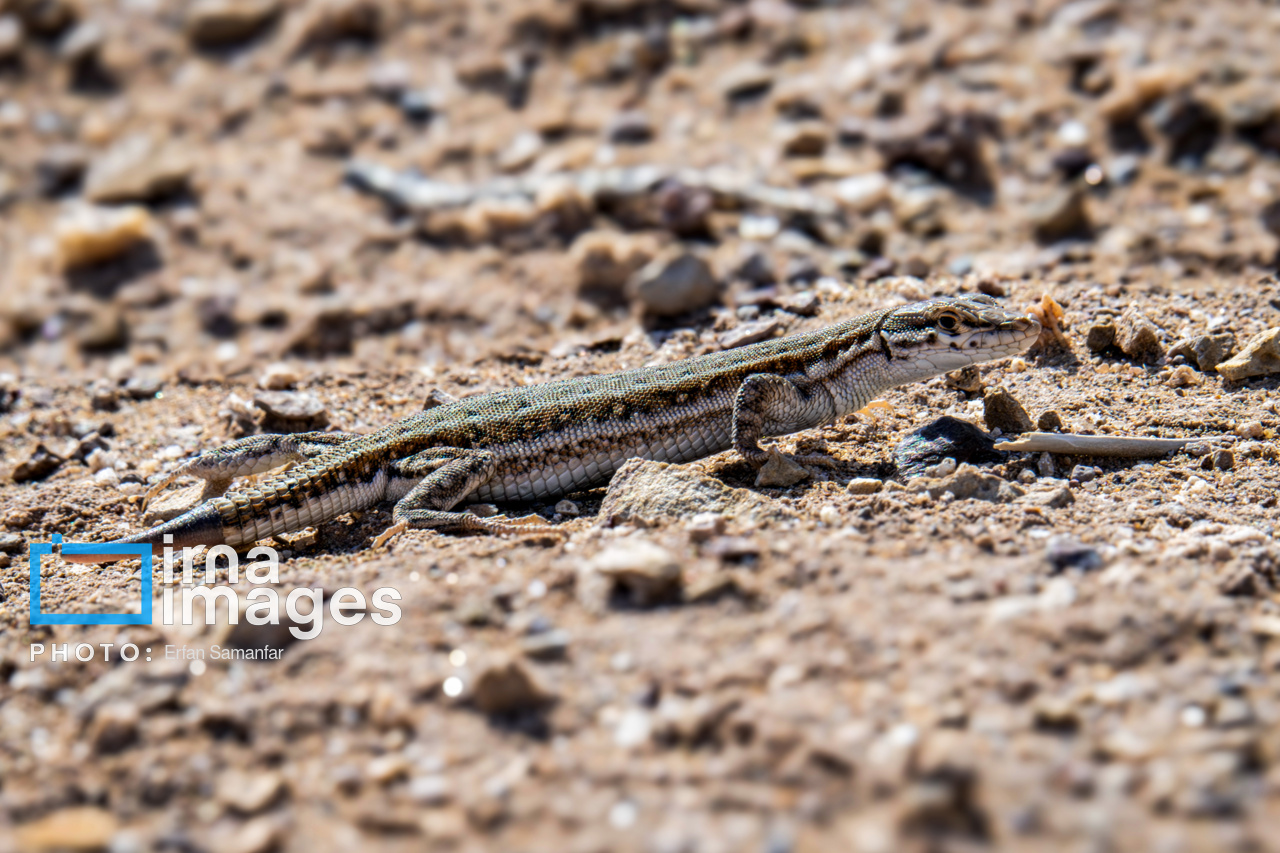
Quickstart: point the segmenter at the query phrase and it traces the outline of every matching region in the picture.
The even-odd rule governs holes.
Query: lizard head
[[[904,306],[887,314],[879,330],[891,369],[908,372],[912,378],[922,378],[956,370],[972,364],[1006,358],[1026,352],[1038,337],[1041,327],[1037,320],[1027,315],[1007,310],[987,295],[965,295],[956,297],[943,297]]]

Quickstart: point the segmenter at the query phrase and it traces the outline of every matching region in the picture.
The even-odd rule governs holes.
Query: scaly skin
[[[544,500],[602,485],[631,457],[681,463],[733,449],[758,469],[768,457],[757,441],[820,426],[861,408],[888,389],[974,364],[1014,356],[1030,348],[1041,328],[1035,319],[1005,310],[988,296],[937,299],[873,312],[821,330],[653,367],[511,389],[451,402],[415,414],[368,435],[313,434],[251,437],[208,452],[186,463],[151,491],[155,492],[182,474],[222,483],[294,462],[300,464],[255,486],[216,497],[177,518],[119,542],[160,546],[168,534],[174,547],[223,544],[237,546],[323,522],[386,501],[395,501],[394,524],[374,545],[407,528],[523,534],[552,529],[496,522],[452,510],[462,502]],[[115,559],[110,555],[80,555],[84,563]]]

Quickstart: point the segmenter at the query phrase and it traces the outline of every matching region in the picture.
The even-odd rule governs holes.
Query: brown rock
[[[1064,426],[1063,422],[1059,413],[1055,410],[1050,409],[1043,412],[1039,417],[1036,424],[1038,429],[1045,432],[1056,432],[1062,430]]]
[[[1052,243],[1066,239],[1088,237],[1091,232],[1091,224],[1083,191],[1077,188],[1063,188],[1033,207],[1029,215],[1035,238],[1042,243]]]
[[[1086,333],[1086,345],[1091,352],[1101,352],[1114,345],[1116,336],[1116,327],[1112,321],[1108,320],[1090,326]]]
[[[140,716],[138,708],[133,703],[107,703],[96,710],[91,728],[90,738],[95,750],[99,754],[114,754],[122,751],[135,743],[137,739]]]
[[[19,849],[31,851],[89,851],[106,849],[118,827],[117,819],[110,813],[97,807],[73,807],[54,812],[32,823],[19,827],[17,835]]]
[[[652,258],[657,246],[650,241],[611,231],[592,231],[581,234],[573,243],[570,254],[578,273],[578,292],[580,296],[599,302],[620,304],[625,301],[624,293],[628,280]]]
[[[45,479],[57,470],[65,460],[52,452],[43,444],[39,444],[28,459],[15,467],[12,473],[12,480],[16,483],[21,483]]]
[[[1125,355],[1136,361],[1147,363],[1155,362],[1164,355],[1164,349],[1160,342],[1158,327],[1137,309],[1130,307],[1123,312],[1116,324],[1115,343]]]
[[[1280,373],[1280,327],[1269,329],[1257,335],[1249,341],[1241,352],[1232,358],[1217,365],[1217,372],[1226,379],[1236,381],[1250,377]]]
[[[767,461],[758,471],[755,481],[756,487],[771,488],[787,488],[812,477],[809,471],[799,464],[773,447],[769,449]]]
[[[253,772],[227,771],[218,778],[215,790],[215,798],[221,803],[238,814],[253,815],[263,811],[270,807],[286,794],[287,790],[283,776],[273,771],[257,771]]]
[[[826,125],[817,121],[805,121],[807,122],[789,123],[782,126],[778,133],[779,142],[784,155],[790,157],[817,157],[822,155],[830,141],[830,133]]]
[[[1022,404],[1004,388],[987,388],[984,394],[984,420],[989,430],[999,429],[1005,434],[1015,434],[1034,431],[1035,426]]]
[[[1229,333],[1201,335],[1181,341],[1170,350],[1169,356],[1181,356],[1204,372],[1214,371],[1230,354],[1235,344],[1235,336]]]
[[[175,143],[161,146],[146,135],[134,135],[121,140],[91,165],[85,177],[84,195],[90,201],[102,203],[115,203],[133,201],[150,201],[179,193],[185,189],[193,168],[192,157]]]
[[[198,46],[211,47],[233,44],[247,40],[260,32],[275,19],[280,10],[280,0],[198,0],[189,7],[186,19],[186,32],[189,39]]]
[[[486,714],[505,714],[539,709],[555,700],[555,695],[541,684],[527,664],[518,659],[499,656],[488,661],[480,671],[472,688],[471,701],[477,709]]]

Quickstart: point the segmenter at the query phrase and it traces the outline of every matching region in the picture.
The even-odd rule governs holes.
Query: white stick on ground
[[[1004,452],[1045,452],[1061,454],[1127,457],[1141,457],[1160,456],[1173,452],[1191,443],[1212,441],[1235,440],[1229,436],[1177,438],[1155,438],[1124,436],[1094,435],[1090,436],[1052,433],[1024,433],[1014,440],[998,442],[994,445],[995,449]]]

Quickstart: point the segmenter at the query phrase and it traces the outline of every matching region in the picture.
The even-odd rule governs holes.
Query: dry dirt
[[[483,4],[477,0],[133,2],[0,0],[0,846],[0,850],[199,850],[430,849],[551,851],[1280,850],[1280,477],[1275,373],[1228,381],[1176,344],[1220,334],[1232,353],[1280,321],[1275,234],[1280,232],[1280,12],[1260,4],[1072,2],[854,3],[583,0]],[[366,432],[419,409],[434,389],[454,396],[714,352],[740,331],[783,335],[935,294],[978,290],[1023,308],[1050,296],[1064,310],[1065,343],[980,369],[980,382],[941,378],[887,394],[889,405],[780,442],[783,451],[828,452],[837,462],[788,489],[755,487],[753,472],[730,453],[554,504],[497,508],[563,524],[565,540],[407,534],[371,551],[391,515],[386,507],[278,539],[281,589],[398,589],[403,617],[393,625],[327,623],[317,639],[296,640],[281,626],[31,626],[27,545],[55,535],[96,543],[138,528],[141,485],[184,457],[253,431],[318,428]],[[996,501],[955,497],[967,468],[936,483],[899,477],[894,449],[910,432],[946,414],[988,429],[981,385],[1008,390],[1035,420],[1073,434],[1196,437],[1186,450],[1150,460],[1009,454],[981,468],[1006,483]],[[119,613],[139,602],[139,563],[87,568],[44,560],[43,611]],[[381,202],[350,175],[374,163],[473,188],[507,175],[530,183],[461,204]],[[706,258],[710,277],[655,298],[626,283],[647,260],[676,250]],[[620,512],[664,476],[717,500],[716,511]],[[583,171],[646,165],[690,170],[655,187],[583,189]],[[1089,339],[1140,314],[1151,329],[1139,346],[1090,348]],[[214,648],[279,650],[276,661],[214,660]],[[94,644],[92,661],[52,660],[59,645]],[[165,647],[205,653],[202,661],[166,659]],[[119,660],[128,642],[153,659]]]

